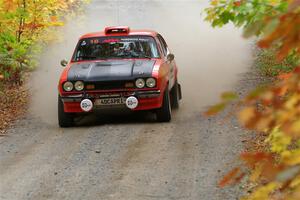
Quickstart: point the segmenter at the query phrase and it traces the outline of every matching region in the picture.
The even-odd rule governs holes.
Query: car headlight
[[[73,87],[73,83],[68,81],[63,84],[63,89],[68,92],[72,91],[74,86]]]
[[[136,80],[135,83],[136,87],[139,88],[144,88],[145,87],[145,83],[144,79],[140,78]]]
[[[78,91],[82,91],[84,88],[84,83],[81,81],[76,81],[74,85],[75,89]]]
[[[152,88],[156,86],[156,80],[153,78],[148,78],[146,81],[146,83],[147,87]]]

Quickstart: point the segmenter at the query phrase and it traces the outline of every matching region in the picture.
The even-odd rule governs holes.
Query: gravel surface
[[[68,23],[61,31],[63,37],[61,43],[49,45],[41,57],[41,66],[34,74],[31,83],[32,99],[28,113],[23,119],[18,120],[5,137],[0,138],[0,200],[40,200],[49,199],[58,200],[62,199],[71,200],[119,199],[130,200],[167,199],[200,200],[235,199],[242,193],[238,187],[227,188],[223,190],[217,189],[217,181],[237,162],[236,156],[243,148],[242,139],[246,132],[241,130],[233,118],[223,120],[223,116],[212,118],[204,118],[201,114],[207,106],[216,102],[221,91],[235,89],[242,93],[252,87],[255,82],[254,75],[247,72],[252,63],[251,45],[240,38],[240,31],[230,27],[218,30],[211,29],[209,24],[203,22],[199,12],[207,6],[207,2],[191,1],[124,1],[98,1],[93,2],[85,8],[85,14]],[[172,123],[156,123],[151,113],[125,114],[106,116],[91,116],[82,120],[77,127],[66,129],[58,128],[56,114],[57,98],[56,85],[61,70],[58,66],[59,60],[70,55],[80,34],[97,30],[102,30],[105,25],[128,25],[134,28],[148,28],[158,30],[165,38],[174,52],[180,71],[180,80],[182,84],[184,97],[180,109],[173,112]]]

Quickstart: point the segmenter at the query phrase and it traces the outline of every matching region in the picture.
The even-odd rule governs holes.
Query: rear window
[[[159,54],[158,52],[156,43],[153,37],[147,36],[113,36],[109,37],[87,38],[79,41],[72,60],[75,61],[92,60],[105,59],[128,58],[159,58]]]

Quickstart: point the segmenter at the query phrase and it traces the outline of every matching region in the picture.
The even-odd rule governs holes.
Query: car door
[[[167,57],[170,52],[168,48],[167,44],[164,39],[159,33],[158,36],[157,36],[160,42],[162,49],[165,62],[166,66],[167,64],[169,69],[170,69],[169,73],[168,77],[169,75],[169,91],[172,88],[175,82],[175,62],[174,60],[170,61],[168,61]]]

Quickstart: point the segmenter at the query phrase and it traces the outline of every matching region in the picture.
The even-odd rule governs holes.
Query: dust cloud
[[[63,40],[57,43],[48,45],[40,56],[40,66],[34,73],[30,84],[32,93],[32,99],[30,107],[30,114],[34,117],[39,117],[43,123],[56,126],[57,118],[57,85],[60,74],[63,69],[59,63],[61,59],[70,57],[78,39],[81,34],[103,30],[105,26],[121,25],[125,25],[129,26],[133,29],[152,29],[161,33],[166,40],[171,50],[175,55],[177,64],[180,71],[179,80],[182,85],[184,98],[182,104],[182,109],[178,112],[187,113],[191,111],[200,111],[203,107],[214,103],[218,101],[219,95],[222,91],[232,89],[242,73],[246,72],[252,63],[251,50],[251,43],[241,38],[241,32],[230,25],[221,29],[212,29],[208,23],[203,21],[201,14],[204,8],[208,6],[208,1],[192,0],[134,0],[94,0],[88,5],[84,7],[84,15],[71,20],[60,30]]]

